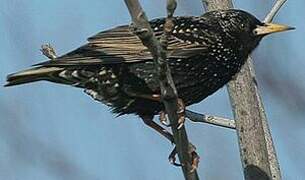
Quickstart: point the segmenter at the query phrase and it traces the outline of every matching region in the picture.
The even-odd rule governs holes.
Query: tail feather
[[[15,73],[11,74],[7,76],[7,84],[4,85],[5,87],[27,83],[33,82],[41,80],[50,80],[50,78],[54,73],[58,73],[62,71],[65,68],[57,67],[36,67],[34,68],[33,68],[25,70]]]

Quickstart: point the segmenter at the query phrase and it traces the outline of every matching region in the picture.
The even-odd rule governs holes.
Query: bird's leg
[[[151,116],[141,116],[142,119],[145,124],[155,130],[170,141],[173,145],[174,143],[174,139],[172,134],[155,122],[153,121],[153,117]],[[199,160],[200,156],[196,153],[195,149],[196,150],[195,146],[190,143],[189,146],[189,153],[191,157],[191,165],[192,167],[191,172],[192,172],[198,168]],[[177,151],[175,146],[168,158],[170,163],[174,165],[175,166],[181,166],[183,165],[176,162],[176,159]]]
[[[162,127],[155,122],[153,120],[152,116],[141,116],[141,118],[145,124],[155,130],[170,141],[173,145],[174,143],[174,139],[172,134]],[[176,162],[176,157],[175,157],[177,153],[176,148],[175,146],[174,148],[170,154],[168,158],[170,163],[174,165],[175,166],[181,166],[181,164],[177,163]],[[192,159],[192,163],[199,162]],[[194,163],[194,165],[192,164],[192,167],[196,167],[198,164],[198,163],[195,165]],[[195,153],[197,154],[196,151]],[[193,147],[192,149],[194,149]]]
[[[145,124],[155,130],[160,134],[166,138],[173,144],[174,144],[174,139],[172,134],[165,129],[155,122],[153,121],[153,117],[151,116],[141,116],[142,119]]]
[[[134,97],[141,98],[154,101],[162,103],[161,102],[161,95],[157,94],[141,94],[135,93],[127,89],[125,89],[125,92],[130,96]],[[166,113],[164,111],[160,111],[159,115],[159,119],[161,123],[162,124],[168,127],[169,127],[172,125],[167,123],[166,124],[167,120]],[[177,110],[179,111],[178,113],[178,115],[181,110]],[[178,106],[179,108],[179,104],[178,102]],[[184,113],[184,109],[182,112]],[[179,128],[179,123],[178,126]],[[183,123],[182,124],[183,126]]]
[[[129,96],[146,99],[162,103],[161,95],[159,94],[141,94],[135,93],[127,89],[125,89],[125,91]],[[185,120],[185,106],[182,99],[178,98],[178,105],[177,103],[178,108],[177,112],[178,116],[178,127],[176,128],[180,129],[182,127],[183,127]],[[165,125],[167,126],[171,126],[171,124],[168,124],[166,123],[167,119],[164,111],[161,111],[160,114],[160,122]]]

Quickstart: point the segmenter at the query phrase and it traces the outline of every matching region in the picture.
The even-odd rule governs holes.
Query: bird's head
[[[212,11],[207,14],[214,23],[217,23],[222,31],[229,37],[236,40],[249,48],[249,50],[253,50],[258,44],[261,39],[265,36],[273,33],[285,31],[295,29],[285,25],[270,23],[264,23],[259,20],[254,16],[247,12],[241,10],[231,9],[230,10],[226,10]]]

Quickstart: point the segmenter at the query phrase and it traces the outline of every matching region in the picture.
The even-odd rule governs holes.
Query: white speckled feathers
[[[148,50],[134,33],[130,30],[129,26],[120,26],[109,30],[101,32],[88,39],[88,43],[56,59],[38,64],[34,68],[8,76],[8,86],[43,80],[47,80],[58,83],[71,85],[85,89],[85,92],[97,100],[112,107],[114,112],[120,115],[132,113],[140,115],[151,115],[156,114],[163,108],[161,103],[145,99],[143,95],[150,95],[160,93],[159,81],[154,75],[155,71],[152,57]],[[201,17],[174,17],[174,29],[168,42],[168,62],[179,96],[187,106],[199,102],[216,91],[231,80],[245,62],[248,55],[259,43],[261,37],[254,36],[253,29],[262,23],[249,13],[239,10],[223,10],[206,13]],[[164,17],[150,21],[156,37],[160,38],[163,32]]]

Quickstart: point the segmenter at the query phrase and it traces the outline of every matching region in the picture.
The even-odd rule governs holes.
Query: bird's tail
[[[10,86],[33,82],[41,80],[53,80],[52,76],[56,75],[60,72],[63,71],[64,68],[58,67],[35,67],[30,69],[29,69],[17,72],[18,73],[14,73],[7,76],[7,84],[4,85],[5,87]]]

